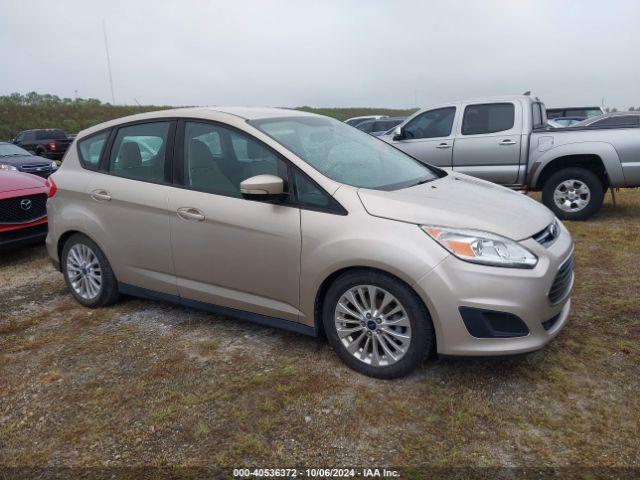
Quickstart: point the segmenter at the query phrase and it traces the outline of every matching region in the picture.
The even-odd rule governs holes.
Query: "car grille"
[[[573,283],[573,256],[570,256],[561,266],[548,293],[548,297],[551,303],[555,304],[559,303],[566,298],[570,291]]]
[[[29,173],[40,176],[44,177],[48,177],[52,172],[50,163],[43,163],[41,164],[23,165],[18,168],[22,172]]]
[[[26,196],[16,197],[0,200],[0,224],[15,224],[28,223],[46,217],[46,204],[47,198],[46,193]]]
[[[534,235],[533,234],[533,239],[542,245],[542,246],[547,247],[555,241],[559,234],[559,228],[557,223],[553,222],[543,230]]]

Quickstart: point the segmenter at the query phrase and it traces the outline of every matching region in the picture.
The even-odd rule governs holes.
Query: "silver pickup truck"
[[[584,221],[600,209],[607,187],[640,187],[640,130],[637,126],[617,127],[552,128],[546,125],[546,111],[543,103],[529,96],[508,96],[437,105],[417,112],[393,130],[380,138],[424,162],[446,169],[460,172],[517,189],[541,191],[543,203],[562,219]]]

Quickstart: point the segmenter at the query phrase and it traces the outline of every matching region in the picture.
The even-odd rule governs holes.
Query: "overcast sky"
[[[551,106],[599,104],[621,108],[640,105],[640,0],[493,0],[489,1],[315,0],[206,1],[118,0],[0,0],[0,94],[34,91],[72,97],[76,94],[111,102],[102,21],[106,23],[116,103],[185,105],[348,106],[413,107],[478,96],[516,94],[530,90]]]

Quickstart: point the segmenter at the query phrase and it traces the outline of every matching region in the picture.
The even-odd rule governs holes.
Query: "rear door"
[[[453,170],[505,185],[517,182],[520,161],[522,122],[522,108],[518,102],[501,102],[497,103],[471,104],[465,106],[456,137],[453,155]]]
[[[453,128],[456,112],[456,106],[451,106],[426,111],[414,117],[403,126],[404,138],[390,141],[393,145],[419,160],[426,163],[444,168],[452,168],[452,153],[454,149],[454,141]]]
[[[175,122],[168,120],[155,120],[123,126],[112,133],[107,150],[101,161],[100,169],[92,177],[87,189],[88,203],[95,220],[90,227],[97,231],[88,232],[106,252],[119,281],[126,284],[168,294],[177,295],[175,275],[171,250],[168,204],[168,193]],[[89,160],[92,156],[92,145],[80,143],[80,150]],[[86,156],[82,148],[86,148]]]

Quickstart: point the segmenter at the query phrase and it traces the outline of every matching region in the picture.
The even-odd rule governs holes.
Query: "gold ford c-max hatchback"
[[[123,294],[166,300],[311,335],[325,334],[338,355],[353,369],[371,376],[390,378],[409,373],[430,353],[467,356],[511,354],[540,349],[562,329],[568,317],[573,280],[571,236],[549,210],[532,199],[493,184],[423,164],[387,144],[338,121],[321,116],[279,109],[223,108],[190,108],[147,113],[105,123],[81,132],[52,180],[55,192],[48,202],[49,230],[46,247],[55,265],[61,270],[74,297],[86,307],[106,306]]]

